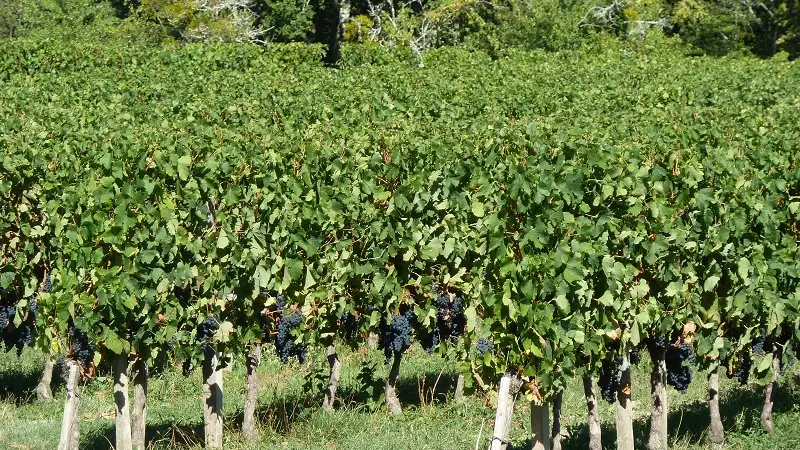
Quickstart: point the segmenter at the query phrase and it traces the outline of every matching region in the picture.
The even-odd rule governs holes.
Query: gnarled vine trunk
[[[721,448],[724,441],[724,430],[721,418],[719,406],[719,380],[716,368],[708,374],[708,400],[710,415],[710,423],[709,438],[710,446],[714,449]]]
[[[653,364],[653,368],[651,374],[651,423],[648,447],[651,450],[668,450],[668,425],[667,421],[668,411],[666,378],[667,374],[665,359],[666,349],[662,347],[656,348],[650,354]]]
[[[115,450],[132,450],[131,421],[129,402],[129,388],[128,357],[127,353],[113,356],[114,362],[114,392],[115,414]]]
[[[255,343],[252,347],[247,359],[246,372],[246,399],[244,404],[242,429],[243,437],[248,441],[253,441],[257,439],[257,435],[255,423],[255,412],[259,393],[258,384],[257,368],[260,364],[261,352],[261,344]]]
[[[323,409],[326,411],[333,411],[335,399],[341,372],[341,362],[338,357],[335,347],[332,344],[327,347],[326,353],[328,362],[330,367],[329,380],[325,392],[323,403]]]
[[[79,385],[81,374],[80,367],[78,363],[69,359],[65,361],[67,373],[66,386],[66,394],[62,425],[59,443],[58,450],[77,450],[79,442],[79,408],[80,402]]]
[[[148,371],[146,361],[140,357],[135,360],[133,367],[133,381],[134,385],[133,396],[132,427],[132,442],[134,450],[146,450],[146,428],[147,406],[148,384]]]
[[[617,450],[634,450],[633,417],[633,407],[631,395],[631,378],[629,358],[628,354],[624,352],[622,364],[620,368],[621,374],[620,386],[617,392],[616,415]]]
[[[765,390],[765,397],[761,415],[761,423],[764,430],[769,433],[773,433],[773,420],[772,416],[775,392],[777,388],[777,382],[780,369],[780,358],[781,360],[780,349],[778,346],[774,346],[772,361],[772,377]]]
[[[222,448],[223,420],[222,414],[223,388],[222,371],[218,366],[219,354],[209,345],[205,352],[203,364],[203,377],[204,381],[203,390],[204,412],[204,427],[205,447],[210,449],[213,448]]]
[[[396,415],[402,414],[402,409],[401,404],[397,390],[396,385],[399,374],[400,364],[402,359],[403,353],[399,352],[394,352],[394,357],[392,366],[388,377],[386,381],[385,390],[385,395],[388,409],[391,414]]]
[[[587,403],[587,419],[589,435],[589,450],[602,450],[602,431],[600,423],[599,412],[596,392],[593,380],[591,377],[583,377],[584,392]]]
[[[51,388],[52,376],[54,368],[54,361],[53,356],[48,354],[45,360],[42,376],[36,388],[37,401],[44,403],[48,403],[52,401],[53,397]]]

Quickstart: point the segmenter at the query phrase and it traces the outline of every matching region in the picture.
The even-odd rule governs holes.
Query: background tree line
[[[207,42],[300,42],[325,44],[328,49],[327,60],[332,63],[338,60],[342,44],[358,43],[360,47],[388,49],[418,57],[431,47],[454,46],[487,52],[496,57],[510,51],[541,49],[552,51],[618,42],[635,42],[645,39],[662,39],[667,44],[684,46],[689,53],[719,55],[743,51],[767,58],[784,51],[790,59],[800,54],[800,0],[415,0],[0,0],[0,38],[60,36],[64,39],[96,40],[117,37],[155,43],[170,41]]]

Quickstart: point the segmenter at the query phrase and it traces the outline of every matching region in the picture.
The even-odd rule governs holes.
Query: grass
[[[261,391],[257,413],[260,425],[260,441],[253,444],[246,444],[238,431],[244,399],[244,367],[236,365],[224,375],[226,435],[223,448],[234,450],[263,448],[328,450],[333,449],[464,449],[487,448],[493,422],[494,412],[486,395],[475,395],[462,405],[451,401],[455,376],[446,360],[413,347],[403,362],[400,387],[405,413],[400,417],[392,417],[362,395],[358,375],[363,362],[377,363],[377,377],[385,377],[388,372],[379,351],[348,352],[342,356],[341,402],[333,414],[320,411],[321,396],[304,387],[306,381],[325,372],[327,365],[321,349],[311,353],[309,365],[301,366],[296,363],[283,367],[273,356],[265,357],[259,371]],[[55,403],[37,404],[33,391],[41,371],[43,355],[27,349],[19,359],[13,352],[0,355],[0,449],[52,449],[57,447],[63,403],[64,388],[54,375]],[[726,449],[800,449],[800,385],[797,381],[799,369],[797,365],[783,380],[775,403],[775,433],[768,436],[761,431],[759,420],[764,388],[753,384],[744,389],[722,376],[722,415],[726,430]],[[171,369],[151,380],[148,408],[148,440],[151,448],[202,448],[201,378],[197,370],[185,379],[178,369]],[[709,418],[705,400],[704,378],[698,377],[685,394],[669,390],[670,444],[675,448],[704,449]],[[114,411],[111,394],[113,381],[108,377],[99,377],[84,385],[81,409],[81,449],[110,449],[114,433]],[[562,420],[570,434],[564,446],[568,449],[586,449],[588,436],[585,424],[585,401],[580,380],[576,380],[565,393]],[[645,448],[649,429],[649,369],[646,361],[632,373],[637,448]],[[514,449],[527,448],[530,428],[528,407],[523,400],[517,404],[511,436]],[[605,448],[614,448],[614,406],[600,402]]]

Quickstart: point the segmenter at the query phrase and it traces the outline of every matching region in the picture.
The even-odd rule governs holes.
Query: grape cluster
[[[197,328],[196,341],[202,341],[202,350],[205,354],[209,347],[209,343],[214,336],[216,332],[219,328],[219,321],[212,317],[207,317]]]
[[[484,356],[488,352],[492,352],[494,347],[494,343],[490,340],[482,338],[479,338],[476,344],[476,349],[479,356]]]
[[[20,355],[24,347],[32,344],[34,339],[35,330],[36,314],[38,310],[38,306],[35,295],[28,300],[28,311],[21,323],[18,326],[13,323],[16,313],[16,309],[17,297],[12,291],[2,291],[0,294],[0,332],[1,344],[8,352],[13,348],[17,348],[17,354]]]
[[[763,328],[755,337],[751,343],[751,349],[754,354],[760,356],[764,356],[766,353],[764,349],[765,342],[766,340],[766,336]]]
[[[14,317],[16,313],[16,306],[17,300],[15,295],[10,291],[0,290],[0,332],[2,332],[5,338],[5,332],[13,322]]]
[[[45,275],[45,277],[44,281],[42,284],[41,291],[47,293],[51,292],[53,288],[53,286],[49,272]]]
[[[399,314],[392,316],[390,321],[385,316],[380,325],[380,345],[388,362],[394,353],[401,353],[410,347],[411,342],[410,337],[411,330],[416,318],[412,307],[407,305],[401,305]]]
[[[89,339],[86,333],[85,333],[74,325],[74,323],[70,320],[68,327],[68,333],[71,339],[71,351],[73,359],[79,363],[80,363],[84,371],[88,370],[94,358],[95,346]]]
[[[736,378],[740,385],[745,385],[748,383],[751,369],[753,361],[750,352],[744,352],[740,360],[738,365],[732,370],[728,370],[728,378]]]
[[[695,358],[690,344],[686,342],[682,342],[679,346],[669,345],[666,351],[665,358],[667,373],[667,384],[673,387],[680,392],[686,392],[692,379],[692,373],[691,364],[695,364]]]
[[[430,354],[441,341],[447,341],[454,342],[462,335],[466,325],[466,318],[464,314],[465,306],[463,299],[459,293],[452,294],[441,290],[438,285],[433,285],[433,291],[435,295],[434,305],[437,310],[437,319],[429,336],[423,341],[423,345]]]
[[[299,327],[302,321],[302,314],[298,311],[287,313],[287,304],[285,296],[281,293],[277,293],[276,298],[276,307],[279,315],[278,324],[278,328],[275,343],[276,350],[281,361],[284,364],[288,363],[289,357],[296,356],[301,364],[305,363],[307,355],[307,346],[295,343],[292,331]]]
[[[342,336],[345,341],[350,342],[355,342],[358,335],[359,327],[358,319],[357,315],[349,312],[342,313],[340,320],[340,329],[343,330]]]
[[[209,349],[210,342],[219,328],[219,321],[213,317],[208,317],[197,326],[197,332],[195,336],[196,342],[201,342],[201,351],[205,354]],[[194,367],[190,358],[183,361],[182,368],[182,372],[184,376],[189,376]],[[166,343],[167,347],[171,352],[174,348],[174,344],[171,340]]]
[[[614,342],[606,345],[607,351],[606,356],[602,362],[598,380],[598,384],[600,388],[602,398],[609,403],[614,403],[617,398],[617,393],[621,385],[622,372],[621,367],[623,362],[623,358],[619,353],[619,342]]]

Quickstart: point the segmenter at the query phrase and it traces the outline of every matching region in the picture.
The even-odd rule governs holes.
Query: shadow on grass
[[[39,371],[28,371],[16,368],[0,370],[0,400],[20,406],[26,404],[33,403],[37,401],[35,390],[40,380],[42,373]],[[54,391],[58,388],[66,384],[59,373],[54,373],[51,382],[51,390]]]
[[[204,439],[202,423],[188,425],[168,424],[160,424],[147,427],[146,436],[147,448],[169,448],[194,447],[202,445]],[[87,430],[81,429],[80,450],[112,450],[115,439],[115,428],[113,423],[96,428]]]
[[[285,434],[290,432],[294,423],[307,412],[314,412],[321,408],[324,393],[320,390],[316,392],[308,392],[304,395],[296,395],[288,396],[266,404],[259,404],[255,413],[257,422],[263,426],[269,428],[275,432]],[[454,391],[458,375],[435,372],[422,375],[412,378],[400,378],[397,387],[403,408],[413,408],[435,403],[443,403],[447,401],[449,393]],[[383,407],[384,402],[371,403],[365,389],[360,389],[355,386],[339,387],[337,398],[336,408],[346,410]],[[243,418],[243,411],[239,409],[229,422],[234,429],[241,429]],[[379,394],[383,392],[383,383],[381,379],[376,381],[371,387]]]
[[[760,416],[764,398],[763,388],[751,387],[726,392],[720,403],[720,412],[725,430],[738,429],[761,429]],[[707,433],[710,422],[709,410],[706,402],[700,401],[684,406],[681,410],[672,410],[668,416],[670,443],[681,442],[699,443],[707,438]],[[772,413],[777,414],[793,410],[800,398],[800,390],[780,386]],[[570,435],[562,444],[564,450],[588,448],[589,438],[587,424],[582,424],[569,430]],[[634,426],[635,448],[647,448],[650,426],[649,417],[636,420]],[[616,449],[616,431],[612,424],[602,424],[603,448],[610,450]],[[530,441],[521,446],[512,446],[508,450],[521,450],[530,448]],[[676,395],[673,390],[670,395]]]
[[[35,389],[39,381],[40,374],[33,372],[28,372],[12,369],[0,371],[0,397],[3,401],[19,405],[32,402],[36,400]]]

